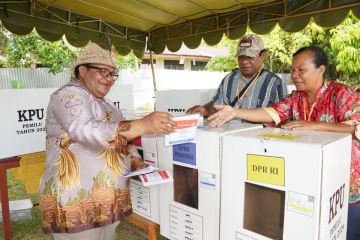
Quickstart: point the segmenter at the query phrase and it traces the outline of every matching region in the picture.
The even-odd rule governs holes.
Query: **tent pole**
[[[153,84],[154,92],[158,90],[157,89],[156,81],[154,68],[152,54],[152,50],[149,50],[150,57],[150,61],[152,74]]]

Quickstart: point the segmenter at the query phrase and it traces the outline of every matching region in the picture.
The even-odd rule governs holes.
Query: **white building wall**
[[[156,58],[156,68],[159,69],[163,69],[164,67],[164,59],[162,58]]]
[[[226,73],[220,72],[199,72],[193,71],[171,70],[159,69],[155,69],[156,84],[158,90],[173,89],[206,89],[217,88],[221,80]],[[42,68],[31,69],[19,68],[0,68],[0,89],[10,89],[12,80],[25,84],[25,88],[57,88],[63,85],[69,81],[71,72],[68,68],[64,72],[56,74],[49,73],[48,69]],[[125,70],[121,70],[119,78],[116,82],[116,84],[131,84],[133,89],[134,101],[134,105],[135,109],[140,111],[144,110],[151,111],[154,105],[154,90],[151,69],[141,69],[137,71]],[[157,65],[163,64],[163,61],[157,61]]]
[[[190,58],[185,58],[184,63],[184,70],[189,71],[191,71],[191,64],[192,62]]]
[[[182,70],[168,70],[156,68],[155,71],[156,85],[158,90],[195,89],[216,89],[219,85],[221,81],[226,74],[225,72],[190,71]],[[61,86],[69,81],[71,72],[68,68],[64,72],[56,74],[48,73],[48,69],[42,68],[33,69],[17,68],[0,68],[0,89],[6,89],[11,88],[11,82],[12,80],[24,83],[26,88],[56,88]],[[127,70],[122,70],[119,72],[120,76],[116,83],[117,84],[131,84],[134,92],[134,103],[135,109],[142,110],[152,110],[154,105],[154,90],[151,69],[141,69],[137,71]],[[157,67],[161,64],[163,64],[163,61],[157,59]],[[286,76],[281,75],[284,79]]]

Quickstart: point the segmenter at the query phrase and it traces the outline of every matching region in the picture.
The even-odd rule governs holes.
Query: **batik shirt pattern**
[[[47,110],[46,129],[46,164],[45,171],[42,177],[40,187],[40,206],[43,230],[47,233],[74,233],[111,224],[121,219],[132,212],[128,180],[123,177],[124,173],[143,166],[139,156],[121,133],[130,129],[130,122],[124,121],[120,111],[110,102],[95,97],[80,83],[76,81],[71,81],[51,95]]]
[[[322,86],[316,93],[316,96],[312,114],[310,115],[311,110],[312,106],[306,93],[301,91],[295,91],[285,99],[271,106],[277,113],[280,122],[287,120],[306,120],[310,116],[309,121],[318,121],[330,123],[344,123],[354,125],[356,130],[355,135],[352,140],[352,157],[350,173],[350,191],[349,202],[352,203],[360,202],[360,120],[360,93],[342,84],[330,81]]]

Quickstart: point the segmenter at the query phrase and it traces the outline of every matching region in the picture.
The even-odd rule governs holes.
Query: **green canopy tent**
[[[248,27],[256,34],[268,34],[278,23],[284,31],[295,32],[304,28],[309,22],[311,18],[319,25],[323,27],[334,27],[343,21],[350,11],[358,18],[360,18],[360,0],[354,0],[0,0],[0,19],[2,23],[10,32],[20,35],[28,34],[35,29],[44,39],[51,41],[60,40],[64,35],[69,43],[78,47],[83,46],[90,40],[104,47],[114,46],[120,54],[127,55],[132,49],[137,57],[142,57],[146,48],[156,53],[161,53],[166,47],[171,51],[177,51],[183,43],[190,48],[197,48],[203,39],[208,45],[214,45],[218,43],[224,34],[231,39],[236,39],[244,35]],[[5,232],[5,239],[11,234]]]
[[[357,18],[360,18],[360,0],[354,0],[220,0],[81,0],[0,0],[0,20],[7,29],[15,34],[24,35],[30,33],[34,28],[45,39],[52,41],[58,40],[64,35],[69,43],[78,47],[83,46],[90,40],[104,47],[114,45],[120,54],[127,55],[132,49],[137,57],[142,57],[146,47],[156,53],[161,53],[166,47],[171,51],[177,51],[183,42],[189,48],[197,48],[203,38],[208,45],[214,45],[218,43],[224,34],[231,39],[240,38],[246,31],[247,27],[257,34],[265,34],[270,32],[277,23],[284,31],[294,32],[303,29],[309,22],[312,17],[318,25],[325,27],[332,27],[341,23],[351,10]]]

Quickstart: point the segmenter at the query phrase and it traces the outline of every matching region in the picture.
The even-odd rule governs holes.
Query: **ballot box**
[[[227,240],[254,240],[273,239],[296,240],[329,240],[346,239],[350,165],[351,157],[351,138],[350,134],[312,131],[301,131],[285,130],[277,128],[264,128],[228,135],[223,138],[223,152],[221,202],[221,228],[220,239]]]
[[[132,207],[134,212],[143,217],[154,222],[159,224],[160,219],[159,204],[159,185],[149,186],[144,186],[138,177],[132,177],[130,180],[130,192],[132,203]],[[153,166],[158,168],[157,146],[156,135],[154,134],[145,134],[139,137],[138,137],[133,140],[133,145],[137,150],[140,155],[145,163]]]
[[[170,146],[164,146],[164,137],[158,137],[158,154],[159,168],[167,170],[171,173],[174,179],[173,183],[164,184],[159,186],[160,190],[160,234],[170,239],[213,240],[219,240],[220,193],[221,179],[221,165],[223,152],[222,147],[222,138],[227,134],[251,129],[262,128],[262,125],[257,125],[235,121],[226,124],[219,128],[208,128],[206,121],[202,127],[198,127],[194,142]]]
[[[130,84],[121,84],[117,82],[115,82],[115,83],[112,87],[108,93],[105,98],[110,101],[119,109],[123,112],[132,112],[135,110],[133,86]]]
[[[212,94],[215,92],[211,89],[185,89],[181,90],[160,90],[156,91],[155,96],[156,101],[155,102],[155,107],[156,111],[170,112],[174,116],[179,116],[185,114],[187,109],[195,105],[203,105],[209,102],[212,97],[208,94]]]
[[[132,208],[134,212],[143,217],[153,222],[158,223],[160,218],[159,207],[159,190],[157,185],[151,186],[144,186],[138,177],[131,177],[130,180],[130,192],[132,203]],[[145,164],[151,165],[158,168],[157,143],[156,134],[145,134],[134,139],[133,138],[132,145],[137,151],[141,157]],[[122,116],[127,120],[133,120],[138,119],[150,114],[150,112],[132,111],[125,111]]]

